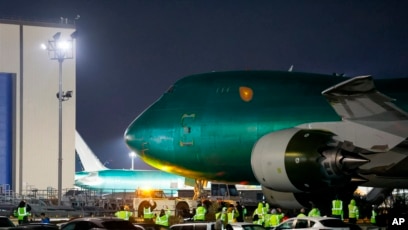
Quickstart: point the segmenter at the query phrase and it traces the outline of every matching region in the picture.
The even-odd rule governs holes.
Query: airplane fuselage
[[[103,170],[90,172],[83,171],[75,173],[75,186],[77,186],[85,189],[96,190],[106,192],[133,192],[137,189],[161,189],[166,190],[177,189],[181,189],[185,188],[185,178],[181,176],[176,175],[157,170],[136,170],[114,169],[107,169]]]
[[[306,123],[317,121],[337,121],[341,120],[321,95],[321,91],[335,84],[345,80],[345,78],[325,75],[283,72],[255,71],[212,73],[192,76],[184,78],[175,83],[164,95],[146,110],[131,124],[126,132],[126,142],[146,162],[154,167],[169,172],[194,178],[245,184],[259,184],[253,174],[250,163],[251,152],[254,145],[261,137],[268,133]]]

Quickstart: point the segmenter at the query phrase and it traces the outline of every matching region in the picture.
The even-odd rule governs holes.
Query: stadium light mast
[[[130,151],[129,156],[131,159],[131,170],[134,170],[134,159],[135,159],[137,155],[133,152],[131,152]]]
[[[73,42],[75,31],[71,36],[71,40],[61,40],[61,32],[58,32],[54,35],[52,40],[48,40],[48,45],[42,44],[42,48],[48,50],[48,55],[51,60],[57,60],[59,64],[59,89],[56,95],[59,101],[59,109],[58,144],[58,205],[61,205],[62,193],[62,102],[67,100],[72,97],[72,91],[63,92],[62,87],[62,64],[65,59],[73,59],[74,50],[73,46]]]

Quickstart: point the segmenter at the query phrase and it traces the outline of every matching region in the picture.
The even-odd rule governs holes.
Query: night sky
[[[283,1],[229,0],[199,1],[147,0],[143,1],[133,0],[0,0],[0,17],[58,21],[61,16],[72,20],[79,14],[81,18],[76,21],[77,31],[77,87],[74,95],[77,100],[77,129],[94,152],[111,168],[130,168],[129,152],[123,140],[124,131],[133,119],[160,96],[176,80],[187,75],[205,72],[231,70],[286,70],[294,64],[294,71],[324,73],[345,73],[347,77],[370,74],[382,78],[408,76],[408,1],[347,0]],[[137,163],[138,168],[147,167]]]

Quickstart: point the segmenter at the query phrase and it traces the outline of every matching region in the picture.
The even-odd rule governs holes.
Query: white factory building
[[[75,31],[75,26],[65,21],[54,23],[0,19],[0,72],[13,79],[11,99],[12,107],[5,112],[11,112],[10,137],[6,144],[10,144],[10,164],[4,165],[10,169],[10,180],[5,183],[0,181],[2,191],[9,189],[18,194],[24,194],[30,191],[37,190],[57,191],[60,186],[64,189],[73,188],[75,171],[75,140],[76,76],[75,39],[71,37]],[[63,51],[63,60],[59,48],[54,47],[56,41],[68,41],[68,49]],[[58,98],[57,94],[60,90],[61,85],[64,97]],[[0,158],[8,154],[3,152]],[[46,49],[41,48],[41,44],[45,45]]]

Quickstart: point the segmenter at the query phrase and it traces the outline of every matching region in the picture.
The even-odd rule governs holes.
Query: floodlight
[[[76,38],[78,34],[77,30],[76,30],[70,35],[72,39],[76,39]]]
[[[67,91],[64,96],[64,97],[69,98],[73,97],[72,96],[73,91],[71,90],[69,91]]]
[[[59,40],[60,36],[61,36],[61,32],[57,32],[53,37],[54,40]]]

